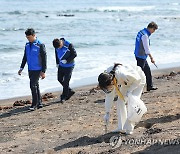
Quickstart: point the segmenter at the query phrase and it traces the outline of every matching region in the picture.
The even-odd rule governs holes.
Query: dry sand
[[[44,99],[44,107],[35,111],[31,112],[28,110],[29,104],[22,106],[13,106],[14,102],[27,99],[30,100],[31,96],[4,100],[0,100],[0,153],[16,154],[45,153],[50,154],[54,153],[71,154],[79,154],[94,153],[107,154],[112,153],[116,154],[133,153],[161,153],[165,154],[172,153],[176,154],[180,152],[180,101],[180,68],[174,68],[153,72],[153,79],[155,86],[160,87],[156,91],[145,93],[141,96],[147,106],[148,112],[143,117],[141,122],[137,124],[133,135],[114,134],[109,132],[117,127],[117,123],[116,110],[115,105],[112,109],[110,123],[108,127],[108,133],[105,134],[103,117],[105,112],[104,109],[104,99],[105,95],[102,91],[94,90],[94,86],[89,86],[76,89],[76,93],[67,101],[63,105],[59,101],[60,92],[52,93],[51,98]],[[118,137],[120,138],[118,143],[122,142],[121,145],[115,145]],[[20,103],[28,103],[23,101]],[[176,73],[171,73],[173,71]]]

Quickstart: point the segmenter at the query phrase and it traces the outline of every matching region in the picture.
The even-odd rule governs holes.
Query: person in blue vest
[[[35,31],[33,28],[28,28],[25,32],[26,37],[29,42],[26,43],[25,47],[24,54],[20,68],[21,69],[17,72],[20,76],[24,68],[27,61],[28,67],[28,71],[30,82],[30,87],[32,95],[32,104],[30,108],[28,108],[32,111],[33,111],[37,108],[42,108],[43,106],[40,92],[39,85],[39,78],[44,79],[45,77],[45,72],[47,68],[47,57],[45,45],[42,43],[36,38]]]
[[[71,43],[63,38],[57,39],[59,38],[57,38],[53,40],[53,47],[55,48],[55,52],[56,62],[58,69],[58,77],[57,75],[58,80],[63,87],[63,91],[60,97],[60,99],[61,103],[62,103],[70,98],[75,92],[69,87],[69,83],[71,78],[73,69],[74,69],[75,63],[74,59],[77,55],[76,51],[72,43]]]
[[[151,71],[147,61],[147,58],[149,55],[151,62],[155,64],[155,61],[152,56],[150,50],[150,40],[149,38],[151,34],[155,32],[158,28],[158,25],[154,22],[152,22],[148,24],[147,28],[145,28],[139,31],[136,37],[135,48],[135,52],[134,50],[135,57],[137,61],[137,66],[140,66],[144,72],[146,77],[147,91],[155,90],[159,89],[157,87],[153,87]]]

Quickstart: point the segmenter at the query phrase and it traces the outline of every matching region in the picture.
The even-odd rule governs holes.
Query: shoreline
[[[158,76],[165,75],[167,75],[171,73],[172,72],[180,72],[180,66],[178,67],[171,67],[167,68],[155,69],[151,70],[152,74],[153,79],[154,78]],[[28,95],[24,96],[20,96],[4,99],[0,99],[0,107],[3,106],[8,105],[12,105],[15,101],[22,100],[31,100],[31,95]],[[98,83],[93,83],[95,84],[90,84],[74,87],[73,89],[76,91],[84,89],[88,89],[95,88],[97,84]],[[61,91],[54,90],[56,91],[50,90],[52,91],[49,91],[41,93],[41,95],[48,94],[46,93],[51,93],[57,97],[60,96],[61,92]]]

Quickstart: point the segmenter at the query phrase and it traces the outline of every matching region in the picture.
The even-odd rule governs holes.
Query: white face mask
[[[106,88],[102,88],[103,91],[107,94],[112,92],[114,88],[114,86],[112,85],[110,85]]]

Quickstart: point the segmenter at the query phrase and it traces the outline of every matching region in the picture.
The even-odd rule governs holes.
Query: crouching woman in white
[[[128,98],[128,96],[132,95],[136,96],[140,99],[145,83],[146,83],[146,79],[144,73],[139,66],[135,66],[118,64],[114,64],[114,66],[108,68],[105,72],[100,74],[98,78],[99,86],[106,94],[105,103],[105,109],[106,113],[104,117],[105,122],[109,122],[111,106],[113,101],[116,94],[118,94],[117,107],[118,124],[118,128],[112,132],[120,132],[128,134],[132,134],[134,129],[135,123],[134,121],[130,121],[127,117],[127,110],[126,105]]]

